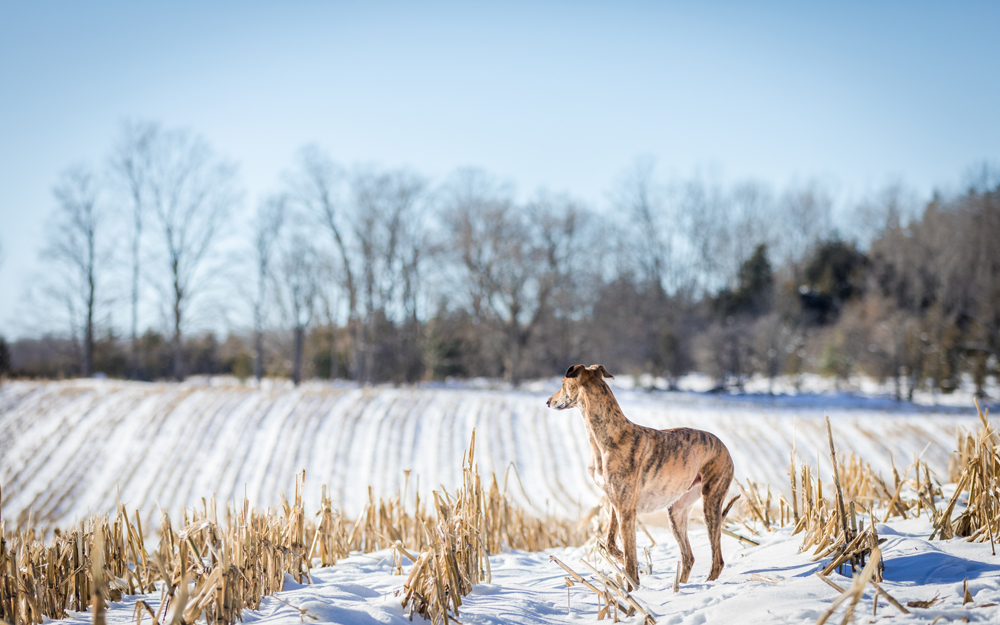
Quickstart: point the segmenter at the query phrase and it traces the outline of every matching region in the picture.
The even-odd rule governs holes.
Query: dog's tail
[[[735,503],[741,496],[738,494],[732,497],[728,503],[724,508],[722,512],[721,517],[724,521],[730,510]]]

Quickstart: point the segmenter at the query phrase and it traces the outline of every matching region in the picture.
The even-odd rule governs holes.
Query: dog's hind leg
[[[668,508],[668,512],[674,537],[681,551],[681,567],[680,582],[686,583],[695,559],[687,535],[689,513],[692,506],[702,494],[701,484],[697,484],[686,492]]]
[[[732,461],[727,456],[725,459],[729,467],[723,466],[720,473],[707,480],[703,486],[703,505],[704,515],[712,552],[712,566],[707,581],[712,581],[718,578],[724,566],[724,561],[721,546],[721,534],[723,519],[723,505],[733,477]]]
[[[618,546],[617,542],[619,525],[618,515],[615,507],[609,503],[608,508],[610,520],[606,540],[606,547],[609,555],[619,560],[624,562],[624,553]]]

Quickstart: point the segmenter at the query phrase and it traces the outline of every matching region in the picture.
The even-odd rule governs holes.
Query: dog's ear
[[[599,364],[595,364],[590,367],[590,369],[600,373],[604,378],[614,379],[614,377],[608,372],[604,366]]]
[[[581,364],[570,366],[565,375],[566,378],[574,378],[578,377],[579,373],[585,366]]]

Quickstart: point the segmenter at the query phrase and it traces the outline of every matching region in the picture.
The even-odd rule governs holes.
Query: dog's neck
[[[631,424],[625,416],[607,384],[602,381],[598,381],[583,388],[580,397],[579,407],[584,417],[588,430],[600,447],[614,446]]]

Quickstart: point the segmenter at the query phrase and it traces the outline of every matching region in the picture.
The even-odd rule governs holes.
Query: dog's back
[[[640,513],[650,512],[669,507],[690,489],[706,482],[725,482],[727,490],[733,474],[733,464],[731,456],[724,443],[712,433],[691,428],[682,427],[663,430],[642,429],[649,444],[648,450],[639,465],[638,477],[640,490],[637,507]]]

